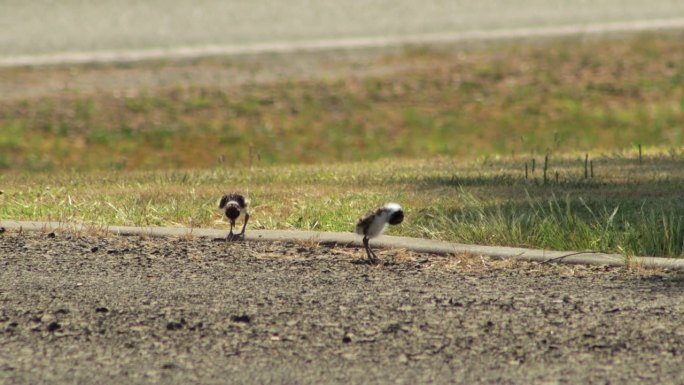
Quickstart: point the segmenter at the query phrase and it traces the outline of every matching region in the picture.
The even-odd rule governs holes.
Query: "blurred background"
[[[269,42],[294,42],[314,40],[417,35],[423,34],[572,25],[589,25],[598,23],[670,19],[684,16],[684,3],[676,0],[641,1],[637,0],[528,0],[512,1],[490,0],[473,1],[461,0],[349,0],[342,3],[328,0],[252,1],[227,0],[167,1],[158,0],[134,1],[37,0],[29,2],[13,0],[4,2],[0,20],[3,30],[0,40],[0,55],[4,58],[15,56],[56,54],[71,52],[115,51],[219,45],[246,45]]]
[[[223,162],[248,164],[305,163],[363,160],[397,156],[504,154],[553,150],[580,151],[596,148],[625,148],[638,142],[647,145],[681,144],[681,34],[673,32],[684,26],[684,2],[667,0],[527,1],[355,0],[345,2],[296,0],[288,1],[52,1],[6,1],[0,21],[0,169],[39,171],[58,169],[139,169],[211,167]],[[672,81],[654,94],[650,85]],[[648,31],[670,31],[656,36]]]

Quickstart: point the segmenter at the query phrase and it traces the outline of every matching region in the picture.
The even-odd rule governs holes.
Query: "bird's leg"
[[[247,213],[245,213],[245,217],[243,227],[240,234],[238,234],[244,238],[245,232],[246,227],[249,219],[249,214]]]
[[[232,241],[233,239],[234,234],[233,231],[234,221],[231,221],[230,226],[230,231],[228,235],[226,237],[226,241]]]
[[[373,257],[373,264],[377,264],[379,263],[379,259],[373,250],[372,250],[369,245],[369,250]]]
[[[366,250],[370,265],[371,264],[377,264],[377,258],[375,254],[370,248],[369,244],[369,240],[367,236],[364,236],[363,241],[364,246]]]

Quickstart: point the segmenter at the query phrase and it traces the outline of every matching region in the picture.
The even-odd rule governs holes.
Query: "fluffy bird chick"
[[[223,210],[230,223],[230,231],[225,240],[233,240],[236,235],[233,233],[233,229],[237,220],[241,213],[244,213],[244,223],[241,232],[236,236],[244,238],[246,227],[249,219],[248,208],[249,202],[245,199],[243,195],[236,193],[232,193],[223,195],[219,202],[218,206],[220,210]]]
[[[359,220],[356,226],[356,233],[364,236],[363,242],[370,264],[377,264],[378,258],[370,248],[369,243],[369,239],[381,235],[386,229],[388,224],[395,225],[401,224],[404,218],[404,213],[400,205],[396,203],[388,203],[385,206],[369,212]]]

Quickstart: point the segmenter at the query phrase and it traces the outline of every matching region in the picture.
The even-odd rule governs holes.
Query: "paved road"
[[[11,58],[43,57],[49,55],[99,52],[111,56],[121,52],[142,51],[165,55],[170,51],[191,53],[197,49],[211,52],[219,47],[243,50],[245,46],[256,46],[262,49],[277,49],[283,44],[318,44],[329,45],[341,40],[371,43],[411,36],[415,38],[426,35],[482,32],[526,28],[590,25],[618,22],[668,20],[684,24],[684,2],[677,0],[654,0],[646,2],[641,0],[532,0],[512,1],[490,0],[473,1],[467,0],[350,0],[346,2],[301,0],[277,1],[208,0],[180,1],[152,0],[143,2],[130,0],[106,0],[94,2],[79,0],[54,1],[48,0],[25,1],[12,0],[3,3],[0,19],[0,63],[12,63]]]
[[[312,243],[214,242],[204,239],[185,240],[162,238],[76,236],[67,234],[9,233],[0,236],[0,384],[120,383],[204,383],[320,384],[329,383],[559,384],[675,384],[684,381],[681,365],[684,352],[684,279],[671,273],[639,274],[615,268],[572,266],[543,266],[533,263],[494,261],[467,256],[439,257],[396,250],[379,253],[385,264],[373,268],[363,263],[364,253],[361,249],[329,248]]]

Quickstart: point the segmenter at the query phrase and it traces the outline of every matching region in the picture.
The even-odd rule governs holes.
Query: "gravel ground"
[[[163,239],[65,234],[7,233],[0,235],[0,384],[56,383],[291,383],[461,383],[465,384],[684,383],[682,356],[684,349],[684,279],[674,273],[585,266],[543,265],[468,256],[433,256],[392,249],[378,253],[385,263],[379,266],[365,265],[363,250],[302,243],[239,242],[230,244],[204,239]]]

